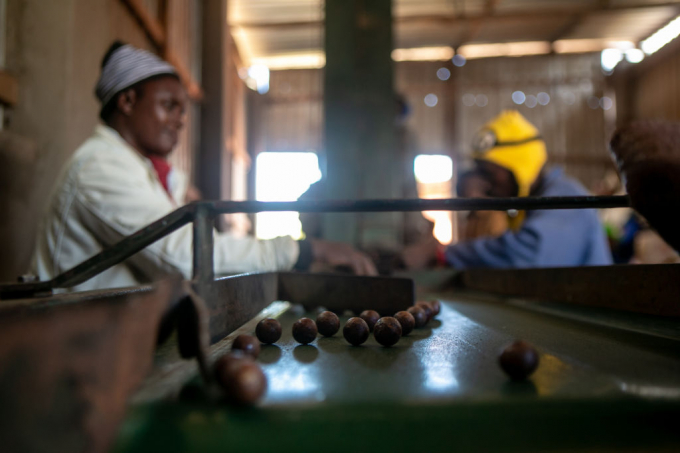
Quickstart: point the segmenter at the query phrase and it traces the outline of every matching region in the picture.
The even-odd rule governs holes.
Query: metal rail
[[[198,202],[196,206],[208,206],[216,213],[253,213],[267,211],[328,212],[396,212],[419,211],[462,211],[485,210],[505,211],[510,210],[610,208],[630,207],[628,196],[571,196],[569,197],[522,197],[500,198],[463,198],[441,199],[349,200],[310,201],[280,202],[236,201],[216,201]]]
[[[236,213],[252,213],[272,211],[322,212],[400,212],[415,211],[532,210],[612,208],[630,207],[628,196],[574,196],[566,197],[461,198],[443,199],[363,200],[344,201],[340,200],[280,202],[236,201],[211,201],[195,202],[182,207],[136,232],[80,264],[48,281],[0,285],[0,299],[31,297],[52,294],[53,289],[73,287],[103,272],[192,221],[194,230],[193,258],[194,280],[201,282],[211,281],[214,277],[213,260],[213,229],[215,216],[219,214]]]

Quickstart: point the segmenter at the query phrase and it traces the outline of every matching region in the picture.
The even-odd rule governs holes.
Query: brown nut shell
[[[267,387],[267,378],[257,363],[250,357],[245,355],[240,350],[235,352],[226,354],[216,361],[214,369],[217,381],[224,390],[228,401],[240,405],[252,405],[258,402],[262,398],[266,391]]]
[[[335,313],[328,311],[324,311],[317,316],[316,323],[318,331],[321,335],[328,337],[332,336],[338,332],[340,328],[340,322],[339,318]]]
[[[427,322],[428,322],[434,317],[435,313],[434,309],[430,303],[424,301],[420,301],[416,303],[416,305],[424,310],[427,317]]]
[[[370,332],[372,332],[374,327],[376,323],[380,318],[380,314],[376,311],[372,310],[365,310],[358,316],[366,322],[369,328]]]
[[[362,344],[369,338],[370,330],[367,323],[361,317],[353,317],[348,320],[343,329],[343,336],[349,343],[355,346],[358,346]]]
[[[388,347],[397,343],[402,335],[402,328],[400,323],[393,317],[384,317],[379,319],[374,328],[374,336],[377,342],[382,345]]]
[[[415,326],[415,319],[412,314],[406,311],[400,311],[395,314],[394,318],[399,322],[402,328],[402,336],[406,336],[414,330]]]
[[[318,330],[315,322],[309,318],[301,318],[293,324],[292,330],[292,334],[295,340],[299,343],[304,344],[308,344],[315,340],[318,334]]]
[[[279,321],[273,318],[265,318],[258,323],[256,327],[256,336],[262,343],[267,344],[273,344],[281,338],[282,333],[282,329],[281,325]]]
[[[415,327],[418,328],[424,327],[427,323],[427,315],[421,306],[410,306],[406,311],[411,314],[414,318],[415,322]]]
[[[260,350],[260,341],[256,337],[249,335],[242,334],[236,337],[232,344],[232,350],[239,350],[255,359],[259,356]]]
[[[521,380],[525,379],[535,371],[539,363],[539,357],[538,353],[534,347],[526,341],[519,340],[514,342],[503,350],[499,358],[499,364],[505,373],[514,380]]]

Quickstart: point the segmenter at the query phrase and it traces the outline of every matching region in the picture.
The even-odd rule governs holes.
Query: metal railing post
[[[198,204],[196,207],[193,223],[193,280],[196,282],[205,282],[214,280],[214,264],[213,235],[215,215],[213,211],[209,206]]]

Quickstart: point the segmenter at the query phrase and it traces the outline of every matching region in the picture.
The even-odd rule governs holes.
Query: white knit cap
[[[171,65],[150,52],[126,44],[120,47],[113,52],[103,68],[95,90],[96,95],[104,107],[117,93],[135,84],[151,77],[164,74],[178,76],[175,68]]]

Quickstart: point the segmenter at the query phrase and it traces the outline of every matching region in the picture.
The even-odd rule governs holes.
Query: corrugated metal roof
[[[566,38],[589,38],[593,37],[604,38],[622,38],[634,41],[642,40],[667,23],[679,13],[677,8],[672,7],[662,7],[639,9],[632,11],[624,11],[595,13],[583,19],[580,23]]]
[[[323,0],[232,0],[228,2],[229,10],[229,19],[231,23],[279,23],[304,21],[323,20]]]
[[[397,17],[420,15],[426,14],[429,15],[450,15],[458,13],[460,6],[455,5],[463,3],[464,2],[448,0],[397,0],[393,2],[393,14]],[[474,4],[475,0],[471,0],[465,3]]]
[[[395,48],[409,48],[439,46],[454,46],[463,39],[466,31],[464,24],[456,24],[436,23],[424,28],[420,23],[396,22],[394,30],[394,44]]]
[[[314,26],[312,27],[276,29],[253,29],[245,31],[251,44],[251,51],[254,57],[260,56],[276,55],[293,52],[304,52],[312,50],[321,50],[323,47],[323,26]]]
[[[526,18],[516,18],[500,21],[491,21],[483,22],[478,34],[471,42],[487,43],[504,42],[531,41],[541,41],[545,40],[549,41],[553,39],[553,35],[569,22],[569,17],[559,16],[554,16],[543,18],[538,17]]]
[[[567,9],[585,8],[597,6],[598,1],[588,0],[505,0],[498,3],[494,9],[500,13],[513,12],[548,11],[561,11]]]
[[[397,48],[444,46],[458,47],[463,44],[526,41],[551,41],[559,39],[615,39],[641,41],[680,13],[680,1],[644,0],[610,0],[606,3],[599,0],[394,0],[393,9],[395,18],[394,41]],[[324,0],[229,0],[229,20],[241,52],[248,58],[255,58],[323,50]]]

